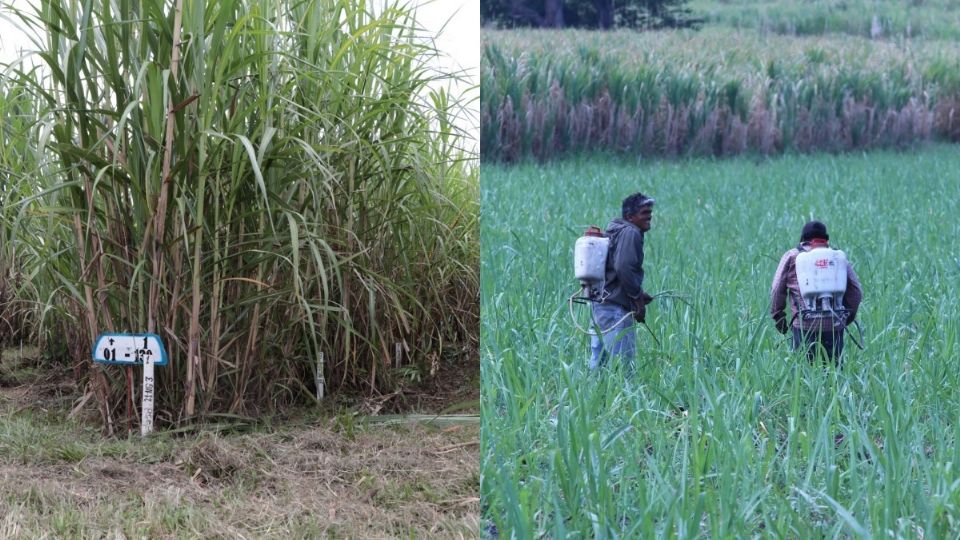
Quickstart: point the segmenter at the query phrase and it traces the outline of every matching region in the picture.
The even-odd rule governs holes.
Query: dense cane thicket
[[[902,148],[925,140],[960,140],[960,50],[955,45],[936,42],[895,43],[848,37],[796,38],[712,28],[700,32],[598,33],[571,31],[486,31],[483,41],[481,84],[481,144],[483,159],[512,162],[531,157],[542,161],[573,153],[604,151],[636,156],[725,156],[749,153],[768,155],[786,152],[845,151],[878,148]]]
[[[406,374],[428,370],[455,352],[475,348],[478,330],[478,170],[451,118],[461,106],[445,92],[429,90],[431,82],[453,76],[435,72],[426,62],[439,53],[422,36],[410,7],[398,4],[373,7],[362,1],[140,0],[97,2],[43,0],[35,11],[11,11],[38,36],[35,70],[12,64],[0,80],[3,190],[2,257],[5,333],[26,332],[53,353],[65,352],[111,428],[124,386],[122,368],[94,366],[90,360],[91,339],[102,332],[155,332],[163,338],[172,362],[158,371],[159,421],[172,422],[213,414],[249,414],[313,400],[319,379],[327,390],[385,391],[396,382],[398,365]]]

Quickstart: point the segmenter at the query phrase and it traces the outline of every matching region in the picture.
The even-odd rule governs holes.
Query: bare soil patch
[[[423,372],[417,380],[403,382],[398,390],[390,394],[379,396],[345,396],[344,398],[359,413],[367,415],[412,413],[431,414],[455,413],[460,414],[479,414],[480,390],[480,375],[479,352],[475,350],[457,352],[436,365],[436,369],[432,374]]]

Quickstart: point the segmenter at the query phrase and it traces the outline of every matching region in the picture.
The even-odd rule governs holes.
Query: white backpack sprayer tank
[[[599,228],[590,227],[583,236],[576,241],[574,251],[574,268],[575,276],[580,282],[583,297],[593,300],[600,298],[605,280],[606,263],[610,242],[609,238],[603,236]]]
[[[823,246],[800,252],[795,259],[796,270],[800,292],[804,305],[799,307],[802,318],[815,318],[832,317],[839,319],[838,323],[842,323],[847,312],[843,303],[847,280],[847,260],[843,251]]]
[[[604,298],[606,263],[610,246],[610,239],[606,237],[601,229],[595,226],[590,226],[583,235],[575,241],[574,252],[574,276],[579,280],[580,288],[569,299],[569,309],[572,322],[580,331],[589,335],[597,335],[596,331],[582,328],[577,322],[573,307],[573,303],[586,304],[593,302],[602,302]]]

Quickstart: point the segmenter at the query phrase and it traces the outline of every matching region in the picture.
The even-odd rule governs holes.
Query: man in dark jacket
[[[825,225],[818,221],[809,221],[802,229],[800,243],[797,247],[789,250],[782,256],[772,283],[771,292],[771,315],[779,332],[784,334],[792,326],[794,351],[805,345],[808,358],[814,360],[819,345],[823,347],[825,354],[839,366],[843,345],[843,334],[845,327],[853,322],[862,299],[862,288],[856,273],[848,260],[846,270],[847,280],[843,300],[843,306],[847,311],[844,320],[837,320],[833,317],[805,318],[800,315],[800,306],[804,306],[799,286],[796,265],[796,258],[800,253],[817,247],[829,247],[829,236]],[[792,325],[787,320],[785,310],[788,297],[793,314]]]
[[[646,306],[653,298],[644,292],[642,286],[644,276],[643,263],[644,232],[650,231],[654,199],[637,192],[627,197],[622,204],[622,218],[612,220],[605,231],[610,240],[605,275],[605,282],[600,301],[593,304],[593,319],[601,334],[592,336],[591,343],[592,354],[589,364],[591,370],[603,365],[612,354],[620,356],[626,369],[630,369],[636,354],[636,340],[633,321],[645,322]]]

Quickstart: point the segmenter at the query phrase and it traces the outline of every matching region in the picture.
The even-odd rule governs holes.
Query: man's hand
[[[645,323],[646,305],[645,301],[642,298],[634,300],[634,305],[633,316],[635,321],[639,323]]]
[[[654,297],[650,295],[645,292],[643,292],[641,297],[643,301],[644,305],[648,304],[655,300],[655,297]]]
[[[781,317],[775,320],[776,326],[777,331],[782,334],[786,334],[788,329],[788,323],[785,317]]]

